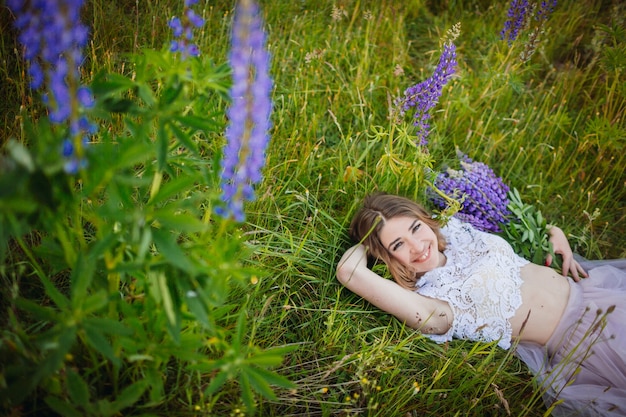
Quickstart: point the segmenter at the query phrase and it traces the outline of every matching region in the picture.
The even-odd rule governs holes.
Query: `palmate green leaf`
[[[111,402],[111,410],[112,414],[117,414],[124,409],[129,407],[137,403],[148,387],[148,380],[144,379],[141,379],[124,388],[114,401]]]
[[[180,343],[180,311],[176,307],[169,287],[167,283],[167,278],[164,272],[160,271],[150,273],[151,278],[155,279],[156,286],[152,289],[155,293],[156,299],[161,301],[167,320],[169,333],[176,343]]]
[[[277,386],[282,388],[291,389],[296,387],[296,384],[295,384],[286,378],[272,371],[257,367],[248,367],[247,370],[253,370],[257,377],[262,378],[267,384]]]
[[[159,210],[154,213],[154,220],[158,221],[161,226],[171,230],[175,230],[181,233],[195,233],[207,230],[208,226],[202,222],[202,221],[191,214],[184,212],[179,214],[174,212],[174,210],[168,208],[166,209]]]
[[[213,394],[219,390],[224,384],[227,380],[229,376],[226,371],[222,370],[212,379],[209,385],[204,392],[205,396],[209,396]]]
[[[67,390],[71,400],[73,404],[79,405],[84,408],[88,406],[90,397],[89,388],[87,384],[78,373],[71,368],[66,369],[66,378]]]
[[[172,104],[180,95],[183,89],[183,83],[180,82],[177,76],[174,76],[169,84],[165,88],[162,92],[160,97],[159,104],[162,107],[166,107]]]
[[[92,91],[96,97],[105,98],[123,92],[125,92],[135,87],[135,82],[125,76],[115,73],[107,73],[103,71],[95,75],[94,79],[90,86]]]
[[[174,123],[170,123],[168,125],[178,140],[180,144],[190,151],[194,155],[199,156],[198,149],[196,143],[192,140],[190,135],[181,129]]]
[[[168,136],[165,122],[161,122],[158,127],[156,144],[157,158],[157,168],[159,171],[163,171],[166,169],[168,146],[169,148],[169,136]]]
[[[65,326],[58,324],[57,326],[42,335],[38,341],[47,351],[44,360],[40,363],[32,380],[37,383],[41,380],[48,377],[60,369],[62,365],[66,355],[74,345],[76,338],[76,326]]]
[[[84,321],[82,326],[87,344],[111,361],[115,366],[119,366],[121,364],[120,359],[116,355],[110,343],[102,333],[100,328],[94,326],[94,323],[88,321]]]
[[[200,117],[192,115],[186,115],[176,116],[174,119],[176,120],[184,126],[187,126],[196,130],[204,132],[220,131],[224,128],[223,124],[216,121],[216,118],[222,114],[221,112],[211,114],[205,117]]]
[[[180,193],[186,192],[193,188],[194,184],[198,181],[198,177],[193,175],[182,175],[164,183],[159,189],[159,191],[151,198],[150,203],[156,205],[164,202],[167,200],[176,196]]]
[[[56,322],[62,319],[58,311],[50,307],[41,305],[30,300],[19,297],[20,298],[15,299],[15,306],[31,314],[32,314],[33,318],[46,322]]]
[[[83,305],[87,297],[88,288],[90,287],[95,269],[95,259],[85,255],[81,252],[79,253],[71,274],[70,281],[70,287],[72,307],[75,310]]]
[[[252,391],[250,382],[248,374],[243,371],[240,375],[239,380],[242,400],[248,411],[253,413],[256,407],[254,400],[254,395]]]
[[[152,236],[158,250],[167,262],[193,275],[195,275],[197,268],[195,266],[178,244],[175,239],[175,236],[167,230],[152,228]]]
[[[148,367],[145,371],[145,375],[144,379],[147,383],[149,391],[149,398],[150,402],[157,404],[163,400],[164,396],[164,379],[160,369],[153,367]]]
[[[111,335],[128,336],[133,335],[133,330],[122,322],[117,320],[110,319],[105,317],[91,317],[83,319],[83,324],[87,323],[88,327],[97,328],[103,333]]]
[[[61,309],[68,309],[70,306],[70,300],[60,292],[48,278],[48,277],[40,273],[39,277],[45,289],[46,293],[55,304]]]
[[[244,305],[241,309],[238,315],[236,326],[236,330],[232,340],[232,349],[236,352],[240,352],[243,344],[243,340],[245,336],[246,324],[246,309]]]
[[[103,289],[91,294],[85,297],[82,301],[82,311],[84,315],[88,315],[96,312],[102,309],[109,304],[109,297],[107,292]]]
[[[271,388],[268,382],[262,374],[258,372],[258,370],[253,367],[244,367],[242,370],[242,378],[245,374],[249,381],[252,388],[264,397],[272,400],[276,400],[276,396],[274,392]]]
[[[157,102],[153,91],[148,84],[141,83],[136,84],[137,95],[150,107],[154,106]]]
[[[277,366],[281,364],[284,356],[298,348],[294,345],[289,345],[287,346],[282,346],[274,347],[261,351],[260,352],[250,356],[246,361],[248,363],[252,365],[256,365],[262,367],[272,367]]]

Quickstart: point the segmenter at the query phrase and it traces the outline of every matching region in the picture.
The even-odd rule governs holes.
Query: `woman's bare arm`
[[[337,279],[350,290],[384,311],[390,313],[410,327],[431,334],[442,334],[447,332],[452,322],[452,311],[446,302],[426,297],[412,291],[403,288],[393,281],[384,278],[370,270],[367,266],[367,257],[365,245],[356,245],[346,251],[339,262],[337,268]]]

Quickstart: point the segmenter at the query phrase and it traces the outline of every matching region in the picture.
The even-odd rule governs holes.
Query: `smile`
[[[429,246],[427,250],[421,255],[419,257],[415,258],[413,262],[419,263],[423,262],[429,258],[431,251],[431,247]]]

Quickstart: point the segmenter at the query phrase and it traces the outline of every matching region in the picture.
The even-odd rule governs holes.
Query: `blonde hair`
[[[438,249],[441,253],[446,247],[446,241],[440,231],[440,224],[433,219],[426,209],[417,203],[404,197],[383,193],[376,193],[365,198],[362,206],[353,218],[350,227],[350,236],[354,241],[359,242],[368,247],[370,255],[383,261],[387,266],[391,274],[397,283],[404,288],[413,289],[419,277],[416,273],[408,269],[391,256],[380,240],[379,234],[386,221],[393,218],[402,216],[416,218],[430,227],[438,238]]]

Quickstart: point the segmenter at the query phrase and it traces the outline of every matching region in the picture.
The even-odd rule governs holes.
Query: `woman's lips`
[[[430,256],[431,251],[431,247],[429,246],[425,252],[423,253],[418,257],[414,258],[413,262],[417,263],[421,263],[427,261]]]

